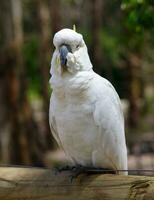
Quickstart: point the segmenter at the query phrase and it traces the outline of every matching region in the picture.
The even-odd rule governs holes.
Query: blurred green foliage
[[[27,79],[29,86],[28,92],[30,96],[38,96],[40,89],[40,87],[41,79],[38,67],[39,65],[38,53],[39,47],[39,40],[37,36],[36,35],[32,35],[32,36],[28,38],[28,40],[24,43],[23,54],[24,55],[26,71],[27,75]]]
[[[152,115],[154,115],[154,95],[152,96],[150,96],[146,97],[145,101],[146,107],[146,113],[148,113]]]
[[[121,6],[122,10],[124,10],[126,14],[126,23],[128,28],[136,32],[140,32],[140,33],[146,30],[149,30],[154,29],[154,1],[152,0],[123,0]]]

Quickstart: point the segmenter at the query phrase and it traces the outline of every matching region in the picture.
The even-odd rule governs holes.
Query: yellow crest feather
[[[73,29],[76,33],[76,25],[74,23],[73,27]]]
[[[58,57],[57,56],[56,61],[57,67],[59,67],[60,63],[60,58]]]

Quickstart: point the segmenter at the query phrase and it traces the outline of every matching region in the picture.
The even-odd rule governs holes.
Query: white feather
[[[50,103],[49,118],[51,130],[56,140],[70,158],[74,164],[80,164],[84,166],[92,166],[113,169],[127,169],[127,154],[124,129],[124,120],[119,97],[115,90],[109,81],[101,77],[92,70],[92,65],[89,58],[86,46],[82,38],[82,44],[80,48],[67,56],[68,62],[67,61],[68,68],[67,72],[60,71],[56,70],[62,66],[57,66],[56,60],[59,55],[57,47],[52,59],[51,68],[52,77],[50,81],[53,90]],[[77,41],[76,32],[72,33],[72,31],[69,39],[70,30],[67,32],[67,29],[63,29],[56,38],[56,45],[65,41],[65,43],[73,44]],[[64,33],[67,33],[67,34],[65,38]],[[127,174],[125,171],[123,174]]]

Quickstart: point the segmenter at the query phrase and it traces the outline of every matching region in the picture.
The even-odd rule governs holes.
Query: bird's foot
[[[70,177],[70,181],[73,182],[73,180],[77,178],[80,174],[82,174],[86,172],[86,167],[79,165],[77,165],[71,168],[73,169],[71,170],[73,173]]]
[[[111,169],[103,168],[89,167],[85,166],[87,167],[84,166],[79,165],[72,167],[73,176],[72,174],[70,177],[72,183],[73,179],[77,178],[79,175],[84,173],[85,174],[89,174],[87,175],[94,174],[116,174],[116,171]]]
[[[67,166],[61,166],[55,167],[54,171],[55,169],[55,174],[60,173],[64,171],[71,171],[74,167],[75,166],[71,166],[65,165]]]
[[[63,166],[57,167],[55,169],[55,174],[60,173],[64,171],[71,171],[72,173],[72,175],[70,175],[70,180],[71,182],[81,174],[89,174],[87,175],[94,174],[116,174],[116,171],[111,169],[103,168],[91,167],[78,165],[74,166],[70,166],[66,165],[67,166]]]
[[[66,166],[62,166],[56,167],[54,169],[56,174],[59,173],[63,172],[64,171],[68,171],[72,169],[72,167],[67,165]]]

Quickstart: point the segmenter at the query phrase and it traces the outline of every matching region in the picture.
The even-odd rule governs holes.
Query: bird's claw
[[[74,166],[70,166],[66,165],[67,166],[63,166],[55,167],[54,172],[55,170],[55,174],[60,173],[64,171],[70,171],[74,170],[75,167]]]
[[[108,174],[106,173],[112,174],[116,174],[116,171],[108,169],[103,168],[87,167],[86,167],[79,165],[75,166],[64,166],[55,168],[55,174],[60,173],[64,171],[70,171],[73,173],[69,176],[70,178],[70,182],[72,183],[74,179],[76,179],[79,175],[84,173],[87,174]]]
[[[73,173],[74,174],[70,175],[70,182],[72,183],[74,179],[75,179],[81,174],[85,172],[86,172],[85,167],[80,166],[82,165],[78,165],[71,168],[73,169],[71,170]]]

